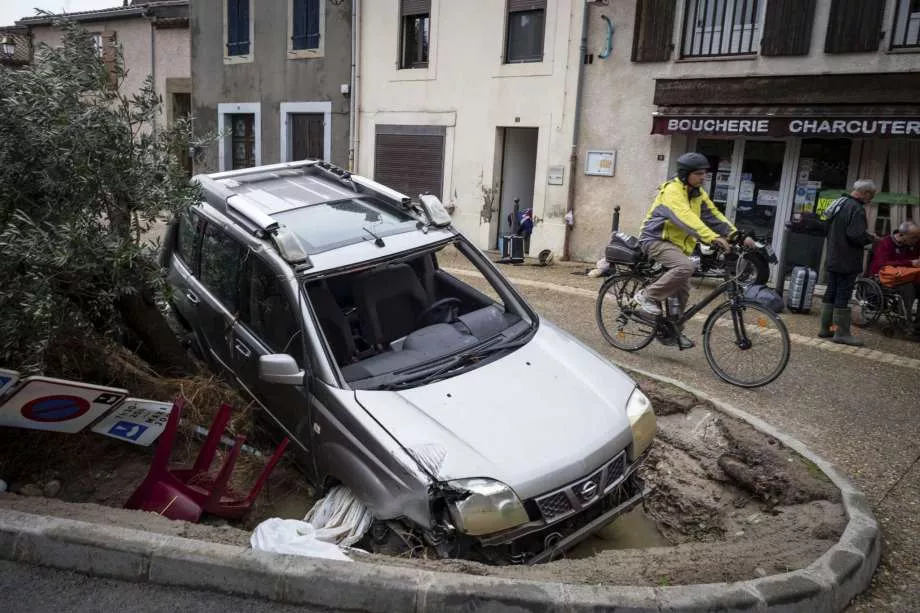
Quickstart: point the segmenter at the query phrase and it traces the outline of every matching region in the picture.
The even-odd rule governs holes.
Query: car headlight
[[[488,479],[475,478],[451,481],[447,484],[453,489],[469,493],[464,499],[454,501],[448,506],[454,523],[461,532],[470,535],[483,535],[499,532],[525,523],[530,520],[523,505],[511,488],[500,482]]]
[[[627,403],[627,413],[633,437],[633,443],[631,459],[635,460],[651,445],[656,433],[656,418],[649,399],[637,386],[631,395]]]

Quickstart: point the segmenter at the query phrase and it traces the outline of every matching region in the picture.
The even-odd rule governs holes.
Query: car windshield
[[[398,257],[370,268],[306,281],[305,288],[331,354],[346,381],[355,389],[396,389],[418,385],[457,374],[501,356],[528,341],[536,325],[536,317],[481,254],[460,236],[448,243],[424,252]]]
[[[300,239],[308,253],[313,254],[365,240],[371,240],[416,229],[417,221],[408,215],[371,197],[359,197],[327,202],[318,203],[287,211],[273,214],[274,219],[284,225]]]

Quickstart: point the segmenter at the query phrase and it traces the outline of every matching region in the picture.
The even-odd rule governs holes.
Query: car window
[[[214,225],[208,224],[205,228],[201,245],[200,268],[199,278],[205,287],[220,300],[223,305],[232,313],[237,313],[239,305],[237,288],[243,253],[243,247]]]
[[[294,357],[298,364],[303,365],[303,341],[298,317],[294,306],[286,293],[282,280],[260,257],[249,257],[243,282],[243,293],[245,297],[245,304],[239,319],[275,353],[286,353]]]
[[[194,273],[196,269],[195,246],[195,242],[197,231],[198,218],[190,211],[186,211],[178,215],[178,229],[176,237],[176,253]]]

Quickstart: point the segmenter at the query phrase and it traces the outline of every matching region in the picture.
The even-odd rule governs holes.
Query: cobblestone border
[[[368,613],[446,613],[539,612],[598,613],[606,610],[621,613],[705,612],[836,613],[844,609],[853,597],[867,588],[880,558],[880,530],[864,495],[828,463],[791,436],[749,414],[679,382],[636,369],[626,369],[683,390],[771,436],[817,465],[840,490],[849,522],[838,543],[805,569],[742,582],[661,587],[593,586],[516,580],[400,568],[357,562],[336,562],[259,552],[236,547],[135,530],[5,510],[0,512],[0,559],[65,569],[92,575],[132,581],[205,589],[315,607],[322,610]]]

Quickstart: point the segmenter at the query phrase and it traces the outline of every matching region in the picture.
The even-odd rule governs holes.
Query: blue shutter
[[[306,3],[306,38],[307,48],[312,49],[318,49],[320,42],[320,0],[304,0]]]
[[[249,0],[227,0],[227,15],[228,19],[227,30],[227,39],[228,55],[232,56],[241,55],[248,55],[250,50],[249,31]]]
[[[307,0],[293,0],[293,8],[292,49],[299,50],[309,48],[307,41]]]

